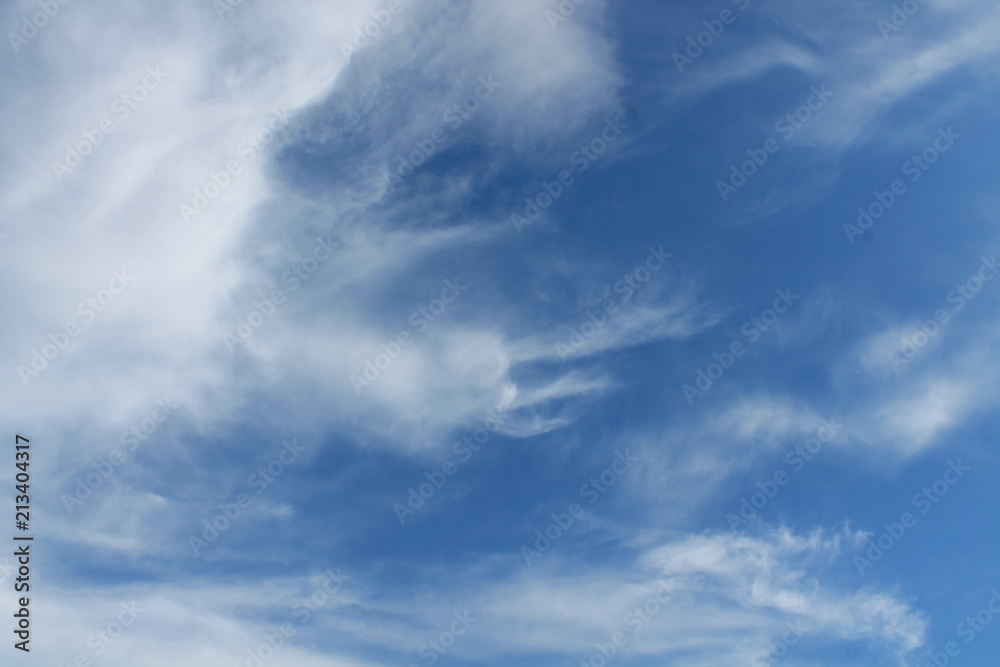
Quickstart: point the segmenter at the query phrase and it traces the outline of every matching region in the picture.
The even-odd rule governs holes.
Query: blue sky
[[[0,127],[4,354],[7,431],[32,437],[33,644],[24,664],[333,666],[986,665],[999,649],[1000,574],[990,517],[996,505],[997,259],[997,6],[985,0],[811,3],[756,0],[713,2],[301,0],[275,4],[200,0],[157,5],[10,2],[2,9],[10,46],[0,68],[8,94]],[[11,556],[0,571],[13,610]]]

